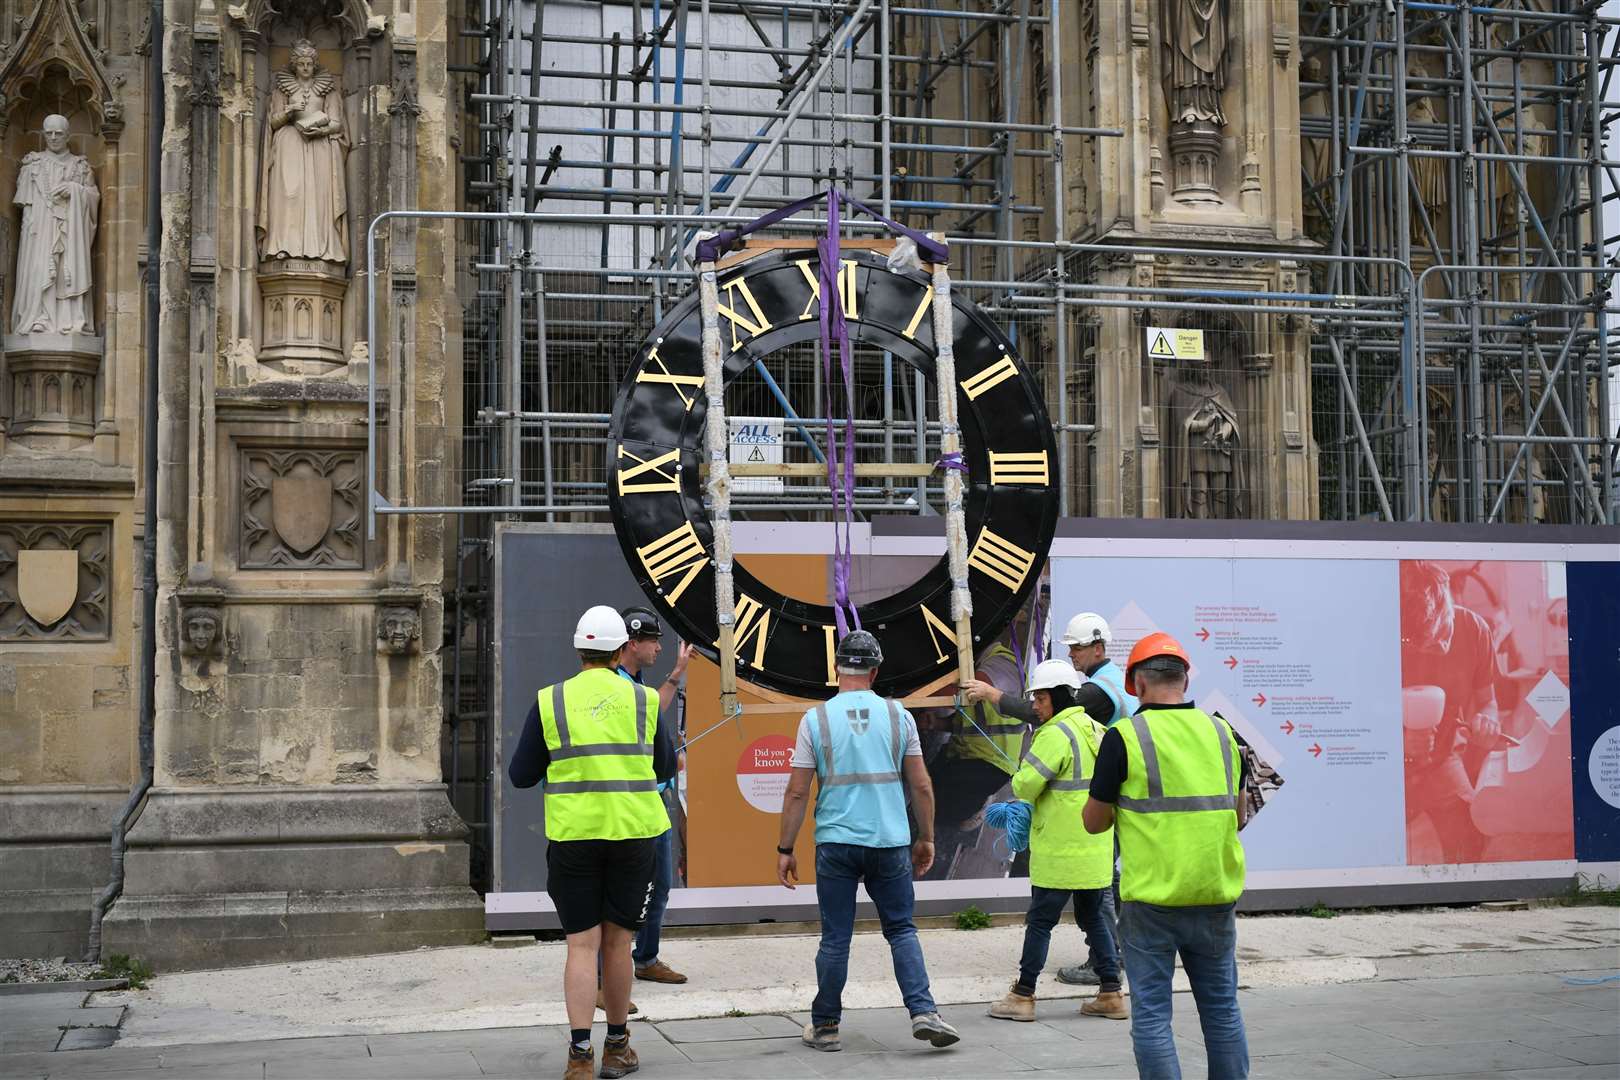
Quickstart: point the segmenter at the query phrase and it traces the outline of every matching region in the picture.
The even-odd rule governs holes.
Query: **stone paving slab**
[[[61,1039],[56,1048],[56,1052],[73,1052],[104,1049],[113,1045],[117,1039],[117,1027],[92,1026],[86,1027],[70,1028],[62,1032]]]
[[[471,1051],[463,1050],[404,1057],[372,1058],[368,1057],[336,1059],[324,1057],[307,1058],[279,1057],[265,1063],[264,1080],[308,1080],[312,1077],[325,1076],[348,1078],[378,1078],[382,1080],[466,1080],[483,1077],[483,1071]],[[155,1080],[167,1080],[161,1072]]]
[[[1408,1045],[1398,1049],[1347,1047],[1335,1049],[1334,1053],[1353,1062],[1381,1071],[1391,1076],[1416,1077],[1461,1072],[1504,1072],[1522,1069],[1552,1069],[1577,1067],[1581,1064],[1566,1057],[1507,1041],[1492,1042],[1468,1042],[1422,1047]]]
[[[743,1040],[752,1039],[794,1037],[801,1035],[802,1025],[780,1015],[729,1017],[694,1020],[667,1021],[655,1025],[665,1038],[676,1044]]]

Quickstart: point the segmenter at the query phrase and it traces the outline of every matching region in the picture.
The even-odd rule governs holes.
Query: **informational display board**
[[[1123,663],[1136,639],[1157,630],[1175,634],[1193,657],[1189,696],[1204,710],[1221,713],[1284,781],[1242,836],[1248,859],[1247,903],[1268,908],[1323,901],[1374,904],[1508,896],[1562,889],[1578,872],[1615,878],[1620,856],[1620,617],[1620,530],[1419,528],[1273,523],[1063,522],[1050,556],[1047,599],[1003,638],[1025,668],[1074,613],[1096,611],[1113,626],[1112,654]],[[814,890],[785,891],[774,882],[774,846],[794,735],[803,706],[776,694],[748,695],[742,719],[721,719],[714,666],[698,659],[688,674],[680,881],[666,919],[672,923],[813,917]],[[566,625],[605,585],[616,603],[631,602],[606,530],[516,526],[500,545],[503,740],[512,738],[542,666],[566,675]],[[917,711],[926,761],[940,801],[972,802],[958,823],[938,823],[940,863],[917,887],[919,911],[1022,909],[1027,873],[977,807],[1011,797],[1006,787],[961,798],[956,785],[974,769],[954,747],[969,727],[951,709]],[[497,815],[505,883],[488,899],[491,928],[555,926],[544,886],[539,792],[502,792]],[[740,526],[737,556],[761,576],[816,595],[828,588],[830,536],[820,524]],[[935,523],[906,519],[856,527],[852,590],[891,591],[937,559],[944,544]],[[599,568],[562,588],[544,569],[560,559]],[[799,850],[810,852],[814,825],[806,821]]]
[[[1221,714],[1286,780],[1244,836],[1249,868],[1259,871],[1549,861],[1573,859],[1570,665],[1564,564],[1533,561],[1222,559],[1058,559],[1052,562],[1053,607],[1059,612],[1095,610],[1111,620],[1118,661],[1146,632],[1167,631],[1184,644],[1194,661],[1189,696],[1204,710]]]

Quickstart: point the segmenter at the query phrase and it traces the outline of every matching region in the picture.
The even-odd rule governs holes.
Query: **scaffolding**
[[[1297,44],[1304,232],[1313,241],[1286,254],[1306,270],[1294,291],[1139,288],[1105,276],[1109,258],[1127,253],[1273,263],[1282,256],[1210,243],[1111,238],[1075,188],[1075,169],[1124,131],[1085,124],[1093,58],[1079,43],[1101,0],[463,0],[451,68],[463,91],[459,158],[465,206],[455,284],[464,303],[460,449],[450,507],[384,507],[386,511],[454,510],[462,572],[456,590],[449,775],[467,775],[460,730],[482,732],[488,717],[488,550],[495,517],[607,521],[605,440],[615,390],[647,332],[694,285],[693,242],[699,230],[745,221],[818,190],[837,185],[909,226],[945,234],[953,250],[953,287],[1000,321],[1045,389],[1061,452],[1057,475],[1065,514],[1093,514],[1086,459],[1100,416],[1095,360],[1098,313],[1288,320],[1308,326],[1313,505],[1329,520],[1588,523],[1618,521],[1610,279],[1620,230],[1604,224],[1620,179],[1602,136],[1620,108],[1611,86],[1620,55],[1620,21],[1579,0],[1299,0]],[[855,355],[857,460],[934,462],[941,456],[938,408],[922,376],[877,349]],[[726,415],[782,422],[787,463],[816,462],[830,398],[809,346],[772,357],[727,388]],[[799,476],[734,494],[733,516],[824,520],[830,500],[825,480]],[[854,491],[858,513],[933,514],[943,509],[942,478],[869,478]],[[781,237],[810,236],[826,219],[805,213],[771,230]],[[485,818],[458,795],[469,821]],[[868,234],[846,221],[849,242]]]

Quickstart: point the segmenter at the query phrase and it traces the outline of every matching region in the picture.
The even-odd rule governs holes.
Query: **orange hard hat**
[[[1144,637],[1135,644],[1128,658],[1125,677],[1125,691],[1133,696],[1138,693],[1134,678],[1134,670],[1141,662],[1158,657],[1174,657],[1191,667],[1191,661],[1182,645],[1170,635],[1162,632],[1155,632]]]

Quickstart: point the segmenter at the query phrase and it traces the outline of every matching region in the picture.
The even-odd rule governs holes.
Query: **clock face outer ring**
[[[700,310],[696,291],[673,307],[643,343],[615,398],[607,450],[609,505],[626,562],[651,603],[683,638],[712,660],[718,658],[712,558],[713,544],[699,464],[705,459]],[[1005,630],[1039,579],[1057,522],[1056,445],[1039,388],[1005,335],[976,306],[953,293],[953,338],[964,462],[964,508],[976,654]],[[727,385],[777,350],[819,338],[815,249],[792,249],[763,254],[719,274],[720,328]],[[831,664],[834,612],[830,605],[800,601],[768,587],[733,560],[739,678],[794,696],[825,700],[837,691]],[[917,270],[894,272],[877,252],[843,252],[840,282],[851,342],[887,350],[932,382],[935,372],[931,278]],[[861,625],[876,634],[886,656],[876,685],[880,694],[904,694],[955,670],[948,559],[944,556],[923,577],[896,593],[859,605]]]

